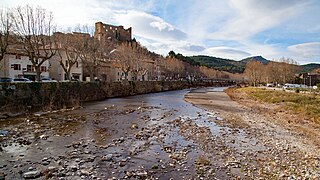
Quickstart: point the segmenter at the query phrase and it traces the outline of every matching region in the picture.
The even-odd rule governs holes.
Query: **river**
[[[172,177],[183,177],[187,178],[196,177],[195,161],[204,153],[198,145],[191,140],[186,138],[179,133],[180,128],[174,121],[193,121],[200,127],[205,126],[209,128],[212,134],[219,134],[221,128],[214,123],[206,120],[215,116],[214,112],[210,112],[196,107],[184,101],[184,96],[191,90],[180,90],[118,98],[114,98],[85,104],[83,108],[79,109],[62,111],[51,113],[38,113],[0,121],[0,130],[9,134],[2,134],[1,139],[2,152],[1,150],[0,170],[10,179],[22,178],[26,172],[41,172],[41,176],[45,175],[49,177],[86,178],[108,178],[113,177],[117,178],[132,177],[139,178],[152,177],[166,179]],[[193,89],[194,92],[217,90],[221,92],[221,88],[215,89]]]

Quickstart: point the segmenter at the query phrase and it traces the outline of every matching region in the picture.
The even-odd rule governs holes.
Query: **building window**
[[[46,72],[47,70],[46,66],[41,66],[40,68],[41,72]]]
[[[34,67],[31,65],[27,65],[27,71],[29,72],[33,72],[34,71]]]
[[[11,64],[11,68],[15,70],[21,70],[21,64]]]
[[[17,53],[16,58],[17,59],[21,59],[21,55],[18,55]]]
[[[79,66],[79,63],[77,61],[76,63],[76,68],[80,67]]]

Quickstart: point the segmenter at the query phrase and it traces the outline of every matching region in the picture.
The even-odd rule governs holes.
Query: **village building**
[[[112,44],[116,45],[127,42],[141,46],[132,37],[132,28],[125,29],[123,26],[117,26],[105,24],[98,22],[95,25],[95,31],[93,36],[87,33],[76,32],[70,33],[55,32],[54,35],[60,36],[61,43],[65,43],[63,39],[68,37],[81,38],[85,38],[89,39],[93,38],[99,40],[103,47]],[[22,53],[23,51],[17,48],[13,48],[6,54],[4,59],[0,63],[0,77],[19,78],[23,77],[28,78],[31,80],[35,80],[36,74],[35,70],[28,56]],[[56,47],[60,54],[60,57],[57,52],[53,57],[46,61],[41,66],[41,78],[51,78],[58,81],[63,81],[67,80],[65,69],[62,68],[61,63],[68,67],[68,63],[66,55],[63,51],[62,46],[63,45],[58,43]],[[121,81],[125,80],[125,75],[121,68],[119,61],[107,56],[100,60],[102,61],[94,74],[96,80],[107,82]],[[127,79],[130,81],[143,81],[160,80],[161,73],[160,67],[154,57],[143,61],[143,69],[137,73],[129,72]],[[90,81],[90,74],[80,59],[71,67],[70,73],[71,79],[75,79],[79,81]],[[109,52],[103,52],[108,54]]]
[[[303,73],[303,75],[302,73],[300,77],[302,80],[304,85],[310,86],[314,86],[320,83],[320,74],[318,73]]]
[[[90,38],[90,34],[86,33],[72,32],[74,33],[65,33],[57,32],[53,34],[55,35],[57,39],[57,51],[55,55],[49,60],[51,66],[50,71],[50,77],[53,79],[60,81],[64,81],[69,80],[66,72],[63,68],[62,65],[67,68],[71,68],[70,71],[70,76],[71,80],[83,81],[83,68],[82,63],[79,57],[77,59],[74,64],[71,65],[68,59],[66,50],[63,47],[62,43],[77,43],[77,41],[72,41],[72,39],[79,38],[79,39],[86,38]],[[64,46],[71,47],[75,44],[64,44]],[[69,57],[73,50],[71,49],[70,49],[69,50]],[[66,41],[61,41],[61,39],[63,39]],[[67,42],[66,39],[70,39]]]
[[[68,80],[66,73],[60,64],[60,58],[57,54],[54,56],[49,60],[50,66],[49,76],[53,79],[57,80],[58,81],[64,81]],[[70,71],[71,79],[73,80],[82,81],[83,79],[83,70],[81,61],[79,60],[72,66]],[[62,57],[64,57],[65,58],[61,61],[67,68],[69,65],[65,53],[62,53]]]
[[[0,77],[15,78],[27,78],[31,80],[35,80],[36,76],[36,72],[32,63],[29,59],[29,56],[25,55],[21,50],[17,49],[15,50],[9,50],[2,61],[0,61]],[[50,65],[49,61],[45,61],[40,67],[41,73],[41,78],[49,77]]]

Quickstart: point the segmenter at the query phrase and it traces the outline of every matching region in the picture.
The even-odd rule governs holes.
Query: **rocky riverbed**
[[[186,90],[158,93],[122,98],[117,98],[86,104],[83,108],[66,110],[56,112],[31,114],[11,119],[0,120],[0,179],[171,179],[260,179],[316,179],[320,178],[320,159],[318,147],[304,144],[302,139],[293,136],[288,132],[275,125],[268,123],[268,117],[249,111],[229,99],[227,95],[218,88],[205,88],[190,91]],[[183,100],[186,94],[186,101],[194,103],[197,107]]]

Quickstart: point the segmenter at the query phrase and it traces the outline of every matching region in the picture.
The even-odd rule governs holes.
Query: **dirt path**
[[[276,178],[311,178],[317,179],[320,178],[319,162],[320,158],[320,151],[319,147],[303,134],[289,129],[281,123],[276,122],[279,117],[264,113],[260,113],[253,104],[249,107],[234,101],[224,92],[203,91],[201,92],[191,92],[185,96],[185,100],[199,107],[216,112],[224,119],[214,120],[218,124],[230,128],[230,131],[239,131],[244,133],[245,138],[242,139],[232,133],[228,133],[221,137],[218,137],[221,141],[234,143],[233,149],[228,156],[237,159],[235,162],[242,167],[243,163],[251,167],[246,169],[244,175],[249,175],[249,177]],[[237,152],[238,149],[242,149],[242,153]],[[252,142],[247,144],[247,139]],[[246,147],[247,149],[243,151]]]

